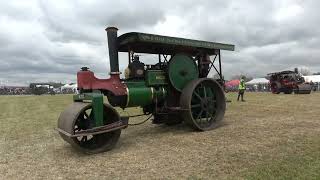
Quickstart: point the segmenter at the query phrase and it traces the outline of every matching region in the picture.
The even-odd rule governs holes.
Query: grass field
[[[183,124],[176,126],[154,125],[150,122],[123,130],[116,148],[109,152],[89,156],[77,152],[61,139],[55,129],[59,114],[72,100],[71,96],[62,95],[50,96],[0,96],[0,179],[144,179],[320,179],[320,93],[314,93],[310,95],[274,95],[267,93],[245,93],[247,102],[239,102],[235,101],[236,94],[229,93],[227,98],[233,101],[227,104],[227,109],[223,125],[216,130],[205,132],[194,132]],[[133,121],[142,121],[145,117],[131,120]],[[129,114],[140,109],[129,109]]]

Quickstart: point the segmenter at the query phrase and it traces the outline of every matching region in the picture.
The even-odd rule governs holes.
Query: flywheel
[[[191,81],[198,78],[199,77],[199,73],[198,68],[196,63],[191,56],[189,56],[185,54],[176,54],[170,59],[168,69],[168,74],[171,85],[177,90],[180,91]]]

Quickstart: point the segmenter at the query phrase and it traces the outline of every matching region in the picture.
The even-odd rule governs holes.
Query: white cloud
[[[227,78],[239,73],[244,73],[255,76],[263,76],[269,72],[290,68],[304,66],[315,72],[320,71],[319,59],[320,33],[318,8],[320,3],[314,0],[279,0],[254,2],[247,0],[234,0],[230,1],[218,0],[182,0],[172,1],[166,0],[160,1],[139,1],[134,3],[128,0],[110,1],[95,0],[63,1],[32,0],[28,1],[13,0],[11,1],[0,1],[0,82],[24,83],[32,81],[75,81],[76,71],[83,66],[88,66],[101,78],[106,76],[109,69],[105,27],[109,25],[119,26],[119,35],[131,31],[135,31],[221,42],[236,44],[236,52],[222,52],[224,72]],[[127,64],[127,54],[120,54],[120,69],[124,69]],[[145,56],[148,60],[153,57]]]
[[[303,13],[304,9],[298,4],[291,4],[287,1],[280,1],[281,3],[280,7],[276,12],[274,16],[277,21],[284,21],[292,19],[297,17]]]

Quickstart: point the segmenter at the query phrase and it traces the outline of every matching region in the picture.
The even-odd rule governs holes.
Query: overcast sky
[[[68,83],[76,81],[76,73],[80,67],[87,66],[101,78],[107,76],[109,67],[105,27],[110,26],[118,26],[120,35],[130,31],[138,31],[173,36],[235,44],[237,50],[233,52],[223,51],[222,56],[224,73],[227,78],[240,73],[258,77],[263,76],[270,72],[291,69],[295,67],[307,67],[313,72],[320,72],[319,60],[320,54],[318,50],[320,46],[320,0],[262,0],[258,1],[246,0],[163,0],[159,1],[145,0],[136,1],[128,0],[107,1],[103,0],[79,0],[75,1],[57,0],[30,0],[26,1],[16,0],[0,0],[0,85],[5,84],[13,85],[26,84],[30,82],[53,81]],[[127,62],[126,55],[120,55],[120,70],[125,67]]]

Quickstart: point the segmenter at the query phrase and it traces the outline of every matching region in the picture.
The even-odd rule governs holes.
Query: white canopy
[[[257,78],[253,79],[250,81],[245,83],[248,85],[261,84],[268,84],[269,82],[270,81],[265,78]]]
[[[60,88],[62,89],[77,89],[77,84],[65,84],[65,85]]]
[[[310,82],[311,81],[315,83],[316,82],[320,82],[320,75],[311,75],[309,76],[303,76],[306,82]]]

